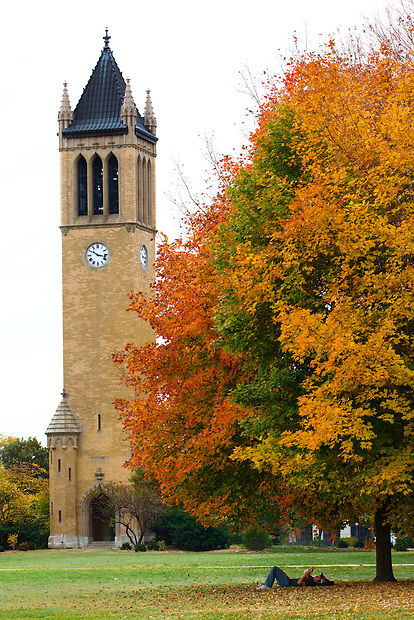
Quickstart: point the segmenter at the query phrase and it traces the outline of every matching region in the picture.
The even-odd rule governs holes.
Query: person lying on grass
[[[255,589],[260,590],[271,589],[275,580],[276,580],[280,587],[321,586],[329,586],[334,585],[334,581],[328,580],[323,573],[314,577],[310,574],[315,570],[312,567],[305,570],[303,575],[299,578],[289,578],[285,572],[277,566],[273,566],[268,575],[264,584]]]

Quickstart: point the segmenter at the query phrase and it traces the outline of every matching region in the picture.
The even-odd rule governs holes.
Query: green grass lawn
[[[372,584],[375,573],[375,556],[374,552],[289,548],[285,547],[263,553],[230,552],[184,553],[155,552],[139,553],[110,550],[56,550],[28,552],[8,552],[0,554],[0,620],[19,619],[119,619],[123,618],[154,619],[269,620],[275,618],[286,620],[306,619],[343,620],[414,620],[414,552],[393,553],[394,571],[398,584]],[[256,592],[255,587],[263,582],[270,567],[276,563],[292,577],[300,575],[307,566],[315,566],[337,583],[333,588],[295,588],[281,589],[277,585],[270,591]]]

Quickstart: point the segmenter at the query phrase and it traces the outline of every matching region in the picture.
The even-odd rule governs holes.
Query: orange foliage
[[[299,415],[295,423],[286,418],[285,423],[269,426],[252,446],[236,448],[235,458],[249,460],[256,468],[282,471],[288,484],[303,491],[301,509],[318,521],[329,501],[339,520],[376,509],[395,497],[387,511],[388,519],[401,524],[401,503],[412,501],[414,424],[413,310],[414,264],[414,193],[412,160],[414,149],[413,117],[414,103],[414,73],[400,64],[386,47],[372,54],[368,62],[358,63],[338,54],[332,43],[324,54],[305,57],[294,63],[279,90],[271,94],[252,142],[251,163],[244,169],[258,188],[251,203],[244,176],[235,181],[237,191],[230,222],[234,229],[245,217],[246,204],[257,205],[273,191],[280,205],[280,182],[286,183],[287,176],[276,181],[261,171],[269,138],[273,139],[274,127],[287,108],[294,111],[295,121],[291,128],[292,149],[301,166],[286,211],[269,222],[259,248],[246,238],[239,241],[226,277],[238,302],[231,309],[224,307],[225,318],[242,308],[253,317],[262,303],[267,303],[281,346],[305,372],[297,402]],[[242,282],[257,277],[253,286],[245,287]],[[333,516],[326,508],[325,523]]]
[[[212,205],[186,217],[187,237],[170,243],[164,238],[157,252],[157,276],[152,298],[146,300],[141,293],[132,293],[130,309],[153,327],[157,340],[140,349],[130,343],[114,360],[124,372],[124,381],[135,388],[136,397],[131,400],[117,400],[115,405],[128,432],[132,448],[131,467],[139,466],[156,478],[167,501],[183,503],[187,509],[206,521],[228,514],[239,516],[252,509],[257,501],[254,497],[243,498],[249,478],[253,476],[255,488],[261,484],[257,473],[249,474],[229,459],[236,437],[240,435],[239,421],[247,413],[227,398],[229,391],[243,375],[240,357],[225,351],[218,344],[213,320],[220,293],[220,286],[215,275],[211,238],[225,216],[226,205],[219,195]],[[231,164],[224,161],[225,170]]]

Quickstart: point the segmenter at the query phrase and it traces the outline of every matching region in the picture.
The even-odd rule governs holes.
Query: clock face
[[[148,259],[148,253],[147,249],[145,245],[142,245],[140,251],[140,260],[142,268],[144,269],[147,267]]]
[[[94,243],[87,248],[86,255],[86,259],[89,265],[95,268],[99,268],[105,266],[108,260],[109,256],[109,250],[104,244],[100,243]]]

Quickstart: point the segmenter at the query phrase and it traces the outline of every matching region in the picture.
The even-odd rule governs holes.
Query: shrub
[[[5,549],[1,544],[0,546],[0,553],[4,552],[5,550]]]
[[[344,540],[348,545],[348,547],[355,547],[357,540],[355,537],[351,536],[352,537],[345,537],[340,539],[340,540]]]
[[[348,542],[344,539],[339,539],[337,542],[337,547],[340,548],[348,548]]]
[[[402,538],[406,541],[408,548],[414,548],[414,542],[411,536],[407,535],[406,535]]]
[[[165,549],[165,542],[164,540],[160,540],[159,542],[158,540],[158,550],[160,551],[164,551]]]
[[[23,524],[13,523],[15,524],[5,525],[0,527],[0,545],[7,549],[9,545],[8,540],[9,535],[15,533],[18,529],[18,542],[27,541],[29,544],[32,543],[39,549],[47,549],[48,543],[49,529],[44,526],[40,526],[38,531],[37,526],[32,524]]]
[[[214,528],[210,527],[205,528],[201,524],[195,517],[186,513],[181,508],[171,508],[163,515],[159,521],[150,527],[156,536],[156,541],[163,540],[167,544],[179,549],[190,551],[205,551],[217,549],[223,549],[229,547],[229,536],[227,530],[221,527]]]
[[[7,541],[10,547],[14,550],[16,549],[18,538],[18,533],[14,533],[9,535]]]
[[[244,532],[243,537],[243,542],[245,546],[248,550],[257,551],[261,551],[272,546],[271,538],[268,531],[261,531],[253,528],[249,528]]]
[[[131,550],[131,544],[128,542],[124,542],[121,547],[121,550]]]
[[[395,551],[407,551],[408,549],[408,544],[404,537],[402,538],[397,538],[395,543],[394,546]]]
[[[356,540],[355,544],[354,545],[355,548],[364,548],[365,546],[364,542],[360,540]]]
[[[28,542],[28,550],[36,550],[36,545],[32,542]]]
[[[18,549],[20,551],[28,551],[29,547],[27,542],[23,542],[19,544]]]
[[[159,551],[159,543],[156,541],[152,541],[147,544],[147,549],[150,551]]]
[[[139,543],[137,544],[136,544],[134,549],[136,553],[137,552],[146,552],[147,550],[147,549],[144,543]]]

